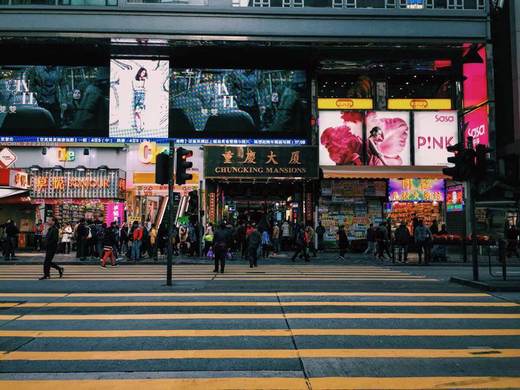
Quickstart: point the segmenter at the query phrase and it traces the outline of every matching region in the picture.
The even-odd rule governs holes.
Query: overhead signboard
[[[388,99],[387,106],[388,110],[452,110],[452,104],[451,99]]]
[[[447,151],[447,147],[454,145],[458,142],[458,117],[456,111],[442,111],[438,112],[414,112],[414,135],[415,157],[415,165],[422,166],[447,166],[447,158],[452,154]]]
[[[365,98],[361,99],[362,98],[318,98],[318,109],[323,110],[368,110],[373,109],[373,100]]]
[[[393,202],[406,201],[419,202],[430,201],[443,202],[445,194],[444,180],[434,179],[390,179],[388,184],[389,200]]]
[[[204,149],[205,178],[291,178],[318,178],[317,147],[269,147],[247,146],[234,147],[230,146],[209,146]]]
[[[9,168],[15,162],[17,158],[15,154],[8,148],[3,148],[0,152],[0,168]]]

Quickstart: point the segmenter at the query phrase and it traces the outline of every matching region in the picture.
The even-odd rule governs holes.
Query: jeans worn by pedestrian
[[[131,255],[131,260],[136,261],[137,261],[140,259],[141,253],[141,246],[142,242],[139,240],[135,240],[132,242]]]
[[[407,262],[408,250],[408,245],[398,244],[397,243],[396,248],[398,257],[398,261],[400,262],[403,261],[403,255],[405,264]]]
[[[227,249],[226,247],[217,245],[215,248],[214,256],[214,260],[215,264],[214,272],[218,272],[220,266],[220,272],[224,274],[226,255],[227,257]]]

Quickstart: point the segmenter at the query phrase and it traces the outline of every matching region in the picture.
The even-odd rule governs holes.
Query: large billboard
[[[108,120],[109,102],[108,98],[109,84],[109,67],[83,66],[35,65],[0,65],[0,133],[4,136],[41,136],[54,137],[73,136],[106,137],[108,133]]]
[[[275,135],[302,135],[309,125],[308,91],[305,72],[296,70],[206,69],[178,69],[172,71],[170,83],[170,135],[177,137],[224,137],[236,135],[256,137]]]
[[[114,59],[111,60],[110,85],[110,137],[135,138],[168,138],[169,87],[169,60]]]
[[[447,158],[453,154],[447,152],[447,147],[454,145],[458,142],[458,117],[456,111],[440,111],[436,112],[414,112],[414,136],[415,158],[415,165],[422,166],[443,166],[447,165]]]
[[[483,144],[484,145],[489,146],[489,106],[486,104],[474,110],[469,112],[464,115],[465,131],[464,137],[466,142],[468,137],[473,137],[473,145]]]
[[[368,165],[375,166],[407,166],[411,164],[410,151],[410,113],[403,111],[371,111],[367,113],[365,120],[366,128],[366,138]]]
[[[319,161],[321,166],[344,165],[362,165],[363,161],[363,113],[354,111],[320,111],[319,120],[319,131],[320,135],[319,152]]]

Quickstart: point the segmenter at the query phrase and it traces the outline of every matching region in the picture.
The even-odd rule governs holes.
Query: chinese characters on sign
[[[418,202],[423,201],[430,201],[443,202],[445,193],[444,190],[444,180],[432,179],[407,179],[399,180],[389,179],[389,200],[393,202],[396,201],[414,201]]]
[[[301,177],[310,178],[314,178],[318,177],[317,157],[317,147],[311,147],[290,148],[284,147],[253,147],[249,146],[245,147],[207,146],[205,149],[205,178],[233,177],[241,178],[250,177],[287,177],[296,178]]]

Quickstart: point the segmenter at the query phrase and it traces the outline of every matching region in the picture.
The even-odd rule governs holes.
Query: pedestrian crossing
[[[423,275],[414,275],[410,273],[385,267],[367,266],[290,265],[268,265],[252,269],[244,264],[233,264],[228,266],[224,274],[212,272],[212,265],[177,265],[173,267],[173,280],[182,281],[291,281],[360,281],[433,282],[437,280]],[[122,265],[111,268],[104,268],[93,265],[66,265],[63,280],[78,281],[98,281],[109,280],[132,281],[161,281],[165,279],[166,269],[165,265]],[[42,275],[42,267],[38,265],[0,265],[0,281],[34,280]],[[59,280],[58,276],[54,275],[50,281]]]
[[[520,303],[500,299],[488,294],[464,290],[446,291],[338,291],[274,291],[260,292],[248,290],[235,292],[212,292],[66,293],[0,292],[0,389],[90,389],[307,389],[520,389]]]

